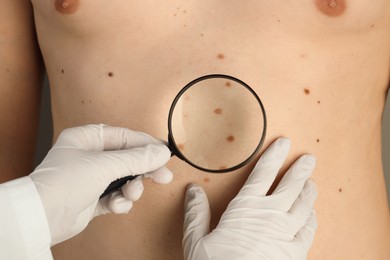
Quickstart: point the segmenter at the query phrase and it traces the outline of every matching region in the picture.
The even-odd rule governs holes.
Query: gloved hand
[[[60,134],[57,141],[43,161],[30,175],[40,195],[47,218],[51,235],[52,245],[59,243],[81,232],[94,217],[108,212],[121,213],[128,212],[132,206],[133,201],[139,198],[143,192],[142,178],[138,177],[133,181],[128,182],[121,191],[117,191],[99,200],[100,196],[111,182],[119,178],[131,175],[150,174],[154,180],[166,183],[172,179],[172,173],[163,167],[169,160],[171,153],[164,143],[145,134],[123,128],[100,125],[88,125],[84,126],[66,129]]]
[[[185,259],[192,260],[225,259],[233,260],[238,259],[252,260],[306,259],[308,250],[311,246],[317,226],[315,214],[313,207],[317,194],[315,184],[309,178],[315,166],[316,161],[314,156],[308,155],[303,155],[292,165],[271,195],[266,196],[276,176],[287,156],[290,146],[290,141],[285,138],[280,138],[271,145],[261,157],[245,184],[237,195],[230,203],[221,218],[217,227],[209,235],[210,210],[207,196],[201,187],[196,185],[189,185],[186,195],[185,206],[184,236],[183,241]]]

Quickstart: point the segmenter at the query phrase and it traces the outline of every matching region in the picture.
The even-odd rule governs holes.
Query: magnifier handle
[[[122,187],[127,181],[135,179],[138,175],[134,176],[127,176],[116,180],[110,183],[109,185],[100,197],[100,199],[106,196]]]
[[[121,188],[127,181],[135,179],[135,178],[140,175],[137,175],[133,176],[127,176],[116,180],[110,183],[109,185],[100,197],[100,199]],[[169,134],[168,139],[169,140],[167,146],[170,149],[171,153],[171,157],[172,157],[177,154],[177,149],[172,145],[172,141],[170,136]],[[180,156],[177,157],[181,158]]]

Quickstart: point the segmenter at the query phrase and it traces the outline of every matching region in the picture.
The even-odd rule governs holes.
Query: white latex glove
[[[118,191],[99,200],[100,196],[111,182],[122,177],[147,173],[154,175],[165,180],[172,179],[172,175],[166,168],[162,168],[170,158],[171,153],[164,143],[145,134],[123,128],[100,125],[88,125],[84,126],[66,129],[60,134],[57,141],[43,161],[30,176],[38,190],[46,213],[53,245],[72,237],[81,232],[94,217],[108,212],[125,213],[129,211],[132,206],[132,201],[137,200],[143,191],[142,180],[139,176],[133,185],[131,180],[123,187],[128,194]]]
[[[313,207],[317,194],[315,184],[309,178],[315,166],[316,161],[314,156],[308,155],[303,155],[292,165],[271,195],[266,196],[280,169],[287,156],[290,146],[290,141],[285,138],[280,138],[271,145],[261,157],[239,194],[230,202],[217,227],[209,235],[210,210],[207,196],[201,187],[196,185],[189,185],[186,195],[185,206],[185,215],[183,244],[185,259],[192,260],[225,259],[266,260],[306,259],[307,253],[312,243],[317,226],[315,214]]]

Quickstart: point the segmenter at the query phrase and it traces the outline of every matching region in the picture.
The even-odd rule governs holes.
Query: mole
[[[341,15],[345,12],[346,6],[346,1],[344,0],[315,0],[316,5],[319,11],[325,15],[331,17],[337,17]]]
[[[231,84],[228,80],[225,84],[226,87],[231,87]]]
[[[217,58],[222,60],[226,57],[224,55],[220,53],[220,54],[217,55]]]
[[[221,170],[227,169],[228,168],[224,165],[223,165],[218,168]]]
[[[319,143],[320,141],[320,139],[316,139],[316,142]]]
[[[178,144],[178,149],[181,151],[183,151],[185,147],[184,144]]]
[[[77,11],[79,6],[80,5],[79,0],[55,0],[55,8],[59,13],[64,14],[71,14]]]
[[[64,74],[64,69],[63,70],[62,68],[61,73]]]
[[[318,104],[322,103],[318,100],[317,103]]]
[[[113,72],[109,72],[108,75],[109,77],[113,77],[114,76]]]
[[[306,88],[305,87],[304,92],[307,96],[308,95],[310,94],[310,90]]]
[[[342,190],[343,189],[339,188],[339,192],[342,192]]]
[[[209,183],[210,181],[211,180],[207,177],[206,177],[203,179],[205,183]]]
[[[84,100],[81,100],[81,103],[84,104],[85,103]]]
[[[229,142],[233,142],[235,139],[236,138],[232,135],[230,135],[225,139]]]
[[[220,108],[216,108],[214,111],[214,113],[218,115],[222,114],[222,109]]]

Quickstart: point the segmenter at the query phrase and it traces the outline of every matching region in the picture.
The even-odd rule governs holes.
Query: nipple
[[[55,3],[55,8],[59,13],[64,14],[70,14],[76,12],[79,6],[79,1],[77,0],[56,0]]]
[[[316,5],[319,11],[325,15],[329,16],[330,17],[336,17],[341,15],[345,12],[346,8],[346,1],[344,0],[315,0]]]
[[[69,7],[70,5],[68,1],[64,0],[62,3],[62,8],[64,8],[64,9]]]
[[[331,8],[335,8],[337,5],[337,4],[336,0],[331,0],[328,2],[328,6]]]

